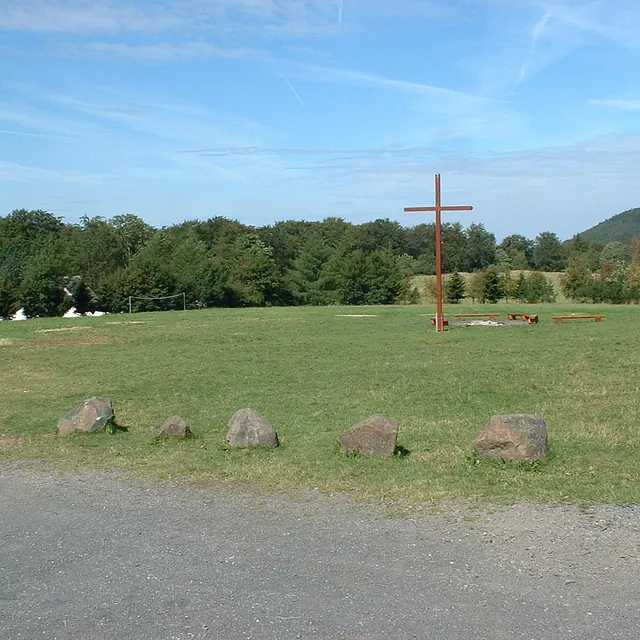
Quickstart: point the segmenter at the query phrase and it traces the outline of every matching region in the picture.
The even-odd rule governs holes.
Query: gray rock
[[[493,416],[489,422],[477,437],[475,444],[475,454],[481,458],[498,459],[510,461],[532,461],[545,459],[547,455],[547,426],[543,418],[528,414],[515,414],[511,415]]]
[[[176,437],[183,438],[191,436],[192,434],[185,420],[179,416],[175,415],[170,417],[159,427],[158,437]]]
[[[392,456],[395,450],[398,432],[398,423],[382,415],[373,415],[358,424],[354,425],[339,437],[340,451],[344,453],[355,452],[367,455]]]
[[[278,436],[273,426],[262,415],[251,409],[245,408],[237,411],[230,419],[228,425],[227,442],[234,447],[246,448],[260,446],[272,448],[279,446]]]
[[[80,403],[70,412],[59,420],[57,433],[61,436],[67,436],[75,431],[86,432],[97,432],[103,430],[108,426],[115,426],[115,416],[112,408],[111,401],[108,397],[93,397],[87,399]]]

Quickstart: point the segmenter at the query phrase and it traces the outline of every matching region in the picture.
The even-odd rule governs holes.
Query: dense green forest
[[[188,307],[415,303],[421,293],[410,288],[413,275],[434,273],[435,231],[433,223],[407,228],[385,218],[355,226],[339,218],[327,218],[321,222],[285,221],[258,228],[221,217],[187,221],[157,230],[135,215],[119,215],[110,219],[84,217],[79,224],[68,224],[47,211],[16,210],[0,219],[0,317],[9,317],[20,307],[29,317],[61,315],[72,306],[80,313],[99,310],[115,313],[127,310],[131,295],[134,311],[183,307],[182,293]],[[447,293],[452,303],[466,296],[488,303],[507,297],[533,302],[553,300],[552,288],[541,273],[511,277],[511,270],[567,271],[564,283],[565,293],[575,299],[625,301],[637,298],[638,244],[614,242],[603,245],[576,237],[569,243],[562,243],[554,233],[542,232],[533,240],[514,234],[500,242],[481,224],[447,224],[443,227],[443,267],[447,273],[472,272],[467,285],[456,278]],[[181,295],[164,301],[144,299]]]
[[[596,242],[602,244],[619,241],[626,242],[631,242],[634,237],[640,236],[640,208],[635,208],[616,215],[596,225],[585,231],[580,233],[581,237],[590,242]]]

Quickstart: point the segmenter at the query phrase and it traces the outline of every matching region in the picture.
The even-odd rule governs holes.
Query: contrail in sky
[[[343,14],[344,6],[344,0],[340,0],[340,2],[338,12],[338,21],[339,25],[342,25]]]
[[[280,76],[285,82],[289,87],[302,106],[305,106],[303,101],[295,89],[289,81],[279,69],[277,69],[278,73]]]

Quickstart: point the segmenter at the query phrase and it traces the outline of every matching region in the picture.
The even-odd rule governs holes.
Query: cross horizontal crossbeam
[[[425,212],[432,211],[430,212],[439,211],[468,211],[473,210],[473,206],[443,206],[437,207],[405,207],[404,210],[406,212]]]

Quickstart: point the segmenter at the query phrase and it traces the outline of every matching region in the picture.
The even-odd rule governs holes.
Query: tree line
[[[386,218],[357,225],[332,216],[320,222],[288,220],[260,228],[222,217],[188,221],[157,229],[131,213],[108,218],[84,216],[78,224],[69,224],[48,211],[19,209],[0,219],[0,317],[8,317],[21,307],[29,317],[60,315],[73,305],[79,313],[96,310],[116,313],[128,310],[129,297],[133,295],[133,311],[182,307],[182,299],[162,302],[143,300],[185,293],[187,308],[347,304],[386,304],[417,301],[410,282],[413,275],[435,273],[435,224],[421,224],[408,228]],[[507,236],[500,244],[482,224],[443,224],[443,267],[445,272],[502,273],[502,291],[511,286],[504,273],[515,270],[560,271],[579,261],[589,273],[606,268],[612,247],[582,242],[562,243],[554,233],[542,232],[533,241],[520,235]],[[477,299],[489,301],[496,296],[480,294]],[[588,298],[588,290],[580,290],[580,296]]]

